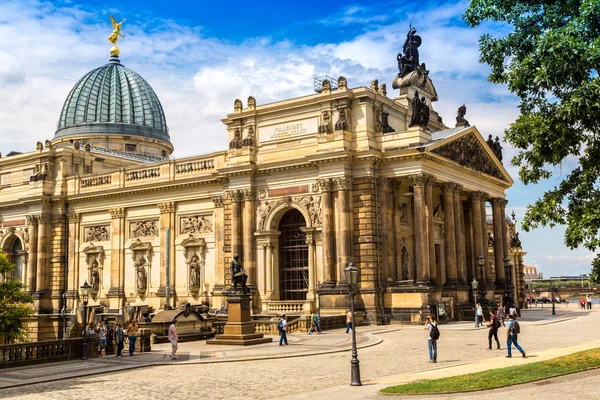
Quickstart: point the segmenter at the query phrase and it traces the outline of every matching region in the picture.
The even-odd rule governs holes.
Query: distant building
[[[524,268],[524,272],[525,280],[540,279],[541,279],[541,274],[537,272],[537,270],[535,266],[530,266],[524,265],[523,268]]]

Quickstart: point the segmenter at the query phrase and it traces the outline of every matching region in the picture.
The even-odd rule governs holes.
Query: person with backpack
[[[312,334],[315,330],[320,334],[321,332],[319,315],[316,312],[311,315],[311,327],[309,331],[309,334]]]
[[[517,339],[520,332],[520,326],[516,320],[516,316],[509,314],[509,320],[506,325],[506,334],[508,353],[507,358],[512,358],[511,349],[512,343],[521,353],[523,358],[525,358],[526,354],[524,350],[519,345]]]
[[[286,317],[287,316],[283,315],[277,326],[278,332],[279,330],[280,338],[279,345],[282,346],[284,342],[286,346],[287,344],[288,346],[287,335],[286,337],[287,326],[287,322]]]
[[[495,340],[497,345],[497,349],[501,349],[500,344],[497,333],[498,333],[498,330],[501,325],[500,321],[497,317],[495,312],[492,310],[489,311],[490,318],[489,331],[488,336],[489,350],[492,350],[492,338],[493,336]]]
[[[427,317],[427,322],[424,329],[428,331],[428,344],[429,356],[430,358],[429,363],[437,363],[437,341],[440,336],[440,334],[435,315],[431,315]]]

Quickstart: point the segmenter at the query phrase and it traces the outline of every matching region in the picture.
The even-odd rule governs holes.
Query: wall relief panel
[[[213,215],[194,215],[196,216],[182,217],[180,219],[180,229],[179,234],[195,234],[209,233],[213,232]]]
[[[109,241],[110,239],[110,228],[108,224],[106,225],[90,226],[84,227],[84,242],[89,242],[96,241],[94,242]]]
[[[130,222],[130,238],[149,237],[158,237],[159,232],[158,228],[159,224],[158,220],[141,220],[143,221]]]

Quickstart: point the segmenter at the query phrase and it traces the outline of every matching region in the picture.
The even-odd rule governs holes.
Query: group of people
[[[589,295],[585,298],[582,296],[580,296],[579,300],[580,308],[583,310],[587,309],[590,310],[592,309],[592,299]]]
[[[512,358],[512,345],[522,354],[523,359],[527,355],[518,342],[518,336],[520,332],[520,326],[517,320],[518,313],[516,307],[511,307],[507,313],[503,305],[501,305],[495,310],[489,310],[489,320],[486,321],[481,304],[478,303],[476,307],[476,323],[475,327],[483,326],[486,322],[489,329],[488,338],[488,349],[492,351],[492,338],[495,342],[497,351],[501,349],[498,333],[499,328],[505,326],[506,328],[506,334],[507,358]],[[427,317],[424,329],[428,332],[428,341],[429,363],[437,363],[437,341],[440,335],[435,314]]]
[[[98,351],[100,358],[104,355],[110,355],[114,354],[120,358],[124,349],[126,338],[128,339],[129,345],[129,355],[133,357],[139,328],[136,320],[131,320],[126,330],[123,329],[123,322],[117,322],[114,326],[108,321],[101,321],[97,323],[90,323],[86,330],[87,335],[98,334],[99,340],[99,347]]]

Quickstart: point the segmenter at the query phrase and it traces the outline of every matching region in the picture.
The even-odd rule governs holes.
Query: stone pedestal
[[[240,345],[245,346],[272,342],[272,338],[265,338],[261,333],[255,333],[255,327],[251,317],[251,296],[247,295],[229,294],[224,293],[228,303],[228,320],[224,327],[224,334],[216,335],[215,340],[207,340],[207,344],[226,345]]]

